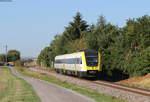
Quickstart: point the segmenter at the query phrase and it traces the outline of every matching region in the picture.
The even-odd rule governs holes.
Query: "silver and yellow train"
[[[70,54],[60,55],[55,57],[55,60],[54,67],[56,71],[56,72],[61,73],[69,74],[70,75],[74,75],[80,77],[96,76],[96,77],[98,76],[100,71],[102,70],[101,65],[101,60],[100,53],[96,51],[90,50],[81,50],[81,51]]]

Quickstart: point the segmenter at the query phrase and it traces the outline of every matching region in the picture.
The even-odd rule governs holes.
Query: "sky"
[[[0,1],[0,54],[5,52],[5,45],[8,45],[8,50],[15,49],[20,51],[21,52],[21,56],[26,57],[37,57],[40,52],[44,47],[49,46],[50,42],[53,40],[55,35],[58,34],[62,33],[64,31],[64,27],[68,25],[69,22],[73,20],[73,16],[79,11],[82,15],[84,20],[85,20],[89,23],[87,24],[92,24],[96,23],[97,20],[100,15],[106,16],[105,17],[107,21],[112,23],[121,27],[125,25],[127,19],[132,18],[137,18],[142,16],[146,14],[150,16],[150,0],[12,0],[12,2],[1,2],[1,0]]]

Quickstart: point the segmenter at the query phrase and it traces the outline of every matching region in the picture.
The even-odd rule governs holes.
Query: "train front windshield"
[[[85,53],[87,66],[98,66],[98,52],[87,52],[89,53]]]

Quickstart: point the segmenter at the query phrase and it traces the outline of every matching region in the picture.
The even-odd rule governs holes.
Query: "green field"
[[[37,96],[33,90],[31,85],[30,85],[26,82],[24,80],[20,79],[15,76],[11,74],[10,69],[6,67],[0,67],[0,102],[40,102],[40,100],[38,96]]]

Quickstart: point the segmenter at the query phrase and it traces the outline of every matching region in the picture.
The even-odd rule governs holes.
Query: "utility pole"
[[[8,46],[6,44],[5,48],[6,54],[6,58],[5,56],[6,59],[5,60],[7,65],[7,52]]]

